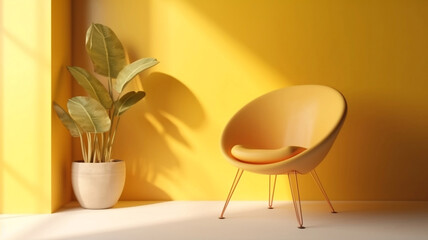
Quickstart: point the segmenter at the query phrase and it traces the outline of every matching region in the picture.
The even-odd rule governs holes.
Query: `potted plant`
[[[143,58],[131,63],[127,64],[124,48],[114,32],[108,27],[101,24],[92,24],[86,32],[86,50],[94,67],[95,72],[107,78],[106,88],[97,77],[80,67],[67,67],[74,79],[86,90],[88,96],[78,96],[70,98],[67,103],[68,112],[54,102],[53,107],[63,124],[70,132],[73,137],[79,137],[83,160],[72,162],[72,186],[77,199],[82,207],[95,209],[112,207],[118,200],[122,192],[125,180],[125,161],[112,159],[111,153],[119,123],[122,114],[139,101],[145,97],[145,91],[132,91],[125,93],[124,88],[137,74],[157,64],[157,60],[153,58]]]

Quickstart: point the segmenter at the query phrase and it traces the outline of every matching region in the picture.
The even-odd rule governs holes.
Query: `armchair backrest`
[[[270,92],[257,98],[246,105],[234,115],[225,128],[222,137],[222,147],[225,154],[231,157],[230,150],[233,146],[238,144],[253,148],[278,148],[291,145],[304,147],[309,149],[317,145],[332,134],[336,134],[346,116],[347,106],[345,99],[341,93],[334,89],[326,86],[318,85],[297,85],[295,86],[287,87]]]

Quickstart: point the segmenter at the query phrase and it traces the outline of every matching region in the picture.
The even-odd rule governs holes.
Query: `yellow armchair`
[[[221,142],[222,150],[228,161],[238,169],[219,219],[223,219],[225,211],[244,170],[256,173],[269,175],[269,208],[272,208],[275,186],[277,175],[288,175],[295,210],[299,228],[303,228],[303,219],[300,201],[300,195],[298,185],[297,174],[305,174],[310,172],[323,194],[333,213],[336,213],[314,169],[324,158],[333,144],[344,122],[347,111],[347,105],[344,96],[338,91],[330,87],[319,85],[297,85],[273,91],[253,100],[235,114],[224,129]],[[272,176],[274,178],[272,187]]]

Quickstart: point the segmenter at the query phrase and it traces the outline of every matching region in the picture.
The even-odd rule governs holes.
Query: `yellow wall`
[[[55,101],[62,106],[66,106],[67,100],[71,97],[72,87],[72,81],[69,73],[67,72],[66,67],[71,65],[71,2],[68,0],[62,0],[60,1],[52,0],[52,40],[51,81],[52,79],[51,93],[52,101]],[[69,133],[61,123],[56,114],[52,111],[51,119],[52,123],[52,136],[51,134],[52,143],[51,147],[52,161],[51,171],[52,177],[51,187],[52,197],[52,212],[71,200],[71,168],[70,170],[72,155],[71,138]]]
[[[50,59],[50,33],[50,1],[25,1],[3,0],[0,7],[1,11],[1,17],[0,28],[2,40],[1,45],[1,116],[1,150],[0,169],[1,173],[0,180],[0,194],[1,198],[0,207],[0,212],[50,212],[51,195],[50,156],[50,135],[51,131],[50,118],[51,111],[50,104]]]
[[[222,158],[219,147],[221,132],[228,120],[242,105],[254,98],[273,89],[296,84],[325,84],[336,88],[343,92],[349,102],[349,115],[333,149],[317,170],[332,200],[427,200],[426,183],[428,164],[425,148],[427,136],[428,102],[426,97],[428,52],[427,44],[428,2],[415,0],[403,1],[345,1],[337,0],[325,1],[165,0],[112,0],[73,1],[73,65],[88,66],[88,59],[84,50],[84,33],[91,22],[103,23],[113,28],[128,50],[131,60],[148,56],[157,57],[161,63],[129,88],[143,88],[148,92],[145,101],[123,116],[113,156],[127,161],[127,181],[122,199],[154,199],[213,200],[224,199],[236,170]],[[267,199],[267,176],[245,174],[238,188],[234,199]],[[322,199],[309,177],[302,177],[303,199]],[[278,198],[290,199],[286,179],[279,183]],[[76,159],[79,155],[79,149],[75,148]]]
[[[73,59],[73,65],[90,66],[84,50],[84,33],[91,22],[99,22],[112,27],[127,48],[131,60],[148,56],[156,57],[162,62],[128,88],[147,90],[146,100],[124,115],[113,156],[127,161],[127,181],[122,200],[219,200],[225,197],[236,170],[221,157],[219,146],[221,132],[228,120],[243,104],[268,91],[295,84],[323,84],[332,86],[343,92],[349,103],[349,115],[333,149],[319,168],[319,174],[333,200],[428,200],[428,195],[425,190],[428,162],[424,151],[428,134],[427,68],[428,52],[427,44],[428,2],[414,0],[404,1],[261,1],[250,4],[246,1],[172,0],[72,1],[73,14],[71,23],[70,1],[26,0],[0,0],[0,212],[52,212],[70,200],[71,192],[69,176],[70,160],[80,158],[79,148],[70,149],[71,138],[51,111],[51,102],[56,99],[62,106],[71,94],[71,81],[64,67]],[[248,173],[244,175],[233,199],[267,199],[267,177]],[[320,195],[309,177],[302,177],[303,199],[321,199]],[[282,199],[290,199],[286,179],[281,179],[277,196]],[[82,93],[78,86],[72,87],[74,93]]]
[[[58,122],[53,120],[51,130],[52,104],[52,98],[61,101],[71,92],[70,80],[66,85],[59,83],[59,79],[63,73],[64,64],[71,61],[69,46],[70,33],[70,4],[65,1],[55,1],[51,5],[51,0],[0,0],[0,7],[0,153],[0,213],[48,213],[54,211],[70,199],[69,185],[64,179],[67,166],[66,153],[71,154],[70,137],[57,131]]]

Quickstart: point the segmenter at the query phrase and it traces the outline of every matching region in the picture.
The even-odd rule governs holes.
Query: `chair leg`
[[[271,181],[272,175],[269,175],[269,198],[268,209],[273,209],[273,202],[275,189],[277,177],[277,175],[274,176],[273,185],[271,188],[271,184],[272,186]]]
[[[243,169],[238,169],[233,182],[230,190],[228,195],[223,209],[219,218],[220,219],[224,219],[224,213],[228,205],[233,194],[240,179],[244,171]]]
[[[323,187],[319,178],[315,170],[315,169],[311,171],[311,174],[313,178],[317,184],[329,206],[331,210],[331,213],[337,213],[333,207],[328,197],[326,192]]]
[[[293,203],[297,220],[299,225],[298,229],[304,229],[303,222],[302,210],[301,205],[299,189],[297,176],[297,172],[293,170],[292,174],[294,175],[295,183],[295,190],[292,183],[292,178],[290,175],[291,173],[288,174],[289,182],[292,195]]]

